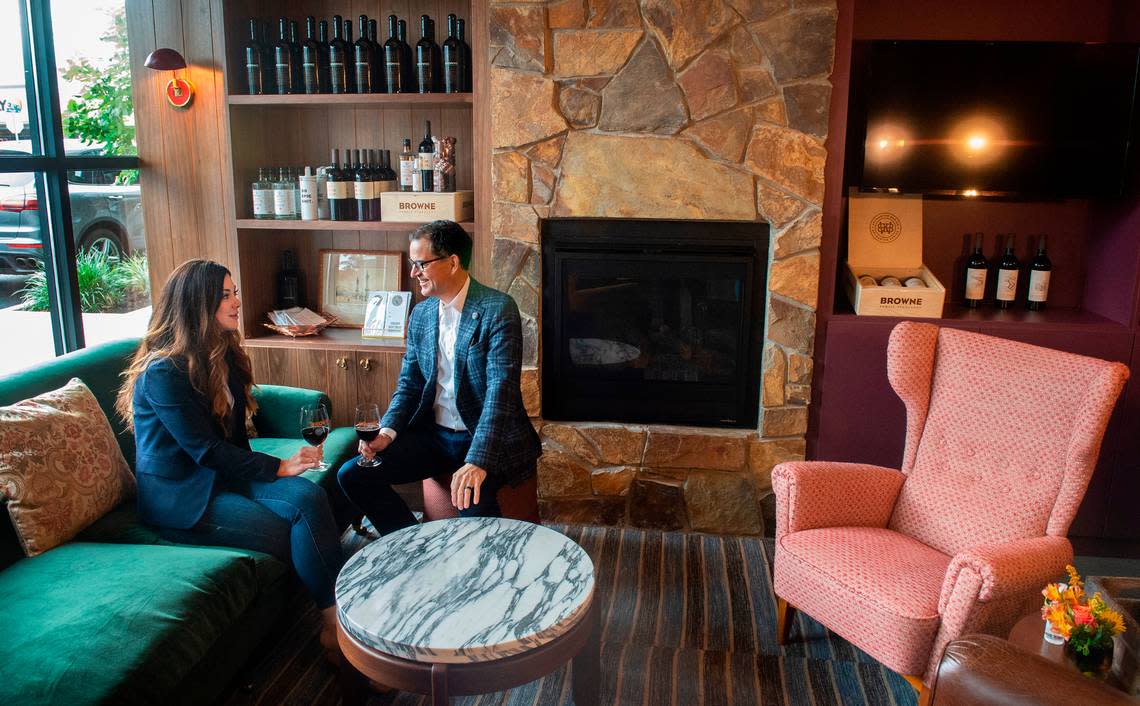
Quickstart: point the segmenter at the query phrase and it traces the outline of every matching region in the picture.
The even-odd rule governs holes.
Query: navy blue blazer
[[[472,277],[457,331],[455,355],[456,406],[463,423],[474,436],[465,461],[474,464],[506,483],[517,484],[534,473],[536,459],[542,454],[541,444],[523,405],[520,385],[522,337],[521,320],[515,301],[505,293],[480,285]],[[381,424],[399,433],[410,427],[434,424],[439,298],[431,297],[417,304],[410,316],[407,346],[396,390]]]
[[[229,385],[234,401],[228,420],[229,436],[213,415],[206,397],[193,388],[183,362],[161,357],[152,362],[136,380],[133,396],[139,519],[149,524],[187,530],[199,521],[206,509],[218,475],[236,480],[256,480],[270,482],[275,480],[280,460],[272,456],[250,450],[245,429],[245,397],[240,382],[231,374]]]

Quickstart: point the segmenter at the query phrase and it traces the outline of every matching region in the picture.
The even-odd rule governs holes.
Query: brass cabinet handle
[[[337,359],[336,363],[337,367],[343,370],[346,370],[348,366],[348,362],[347,358],[342,357]]]
[[[372,367],[372,362],[370,358],[362,358],[359,362],[360,368],[366,371],[370,371]]]

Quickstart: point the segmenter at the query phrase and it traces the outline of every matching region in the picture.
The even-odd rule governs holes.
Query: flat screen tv
[[[865,190],[929,194],[1031,197],[1110,197],[1122,194],[1129,163],[1137,85],[1138,46],[1133,44],[1099,44],[1004,42],[867,41],[854,44],[848,135],[847,184]]]

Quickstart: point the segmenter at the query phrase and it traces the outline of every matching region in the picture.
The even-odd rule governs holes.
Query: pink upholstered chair
[[[537,475],[532,475],[530,479],[516,486],[507,485],[499,489],[497,496],[502,517],[540,523],[537,498]],[[428,521],[459,516],[457,510],[451,505],[450,492],[451,474],[435,478],[428,478],[423,481],[424,513],[424,521]]]
[[[870,465],[829,462],[783,462],[772,471],[777,513],[774,589],[778,599],[777,640],[783,645],[797,608],[905,677],[922,694],[934,676],[943,646],[967,632],[984,632],[1005,636],[1018,618],[1041,606],[1040,589],[1048,582],[1062,578],[1074,554],[1066,535],[1094,469],[1106,425],[1129,372],[1124,365],[987,336],[906,321],[892,330],[887,355],[888,378],[907,409],[907,430],[901,470]]]

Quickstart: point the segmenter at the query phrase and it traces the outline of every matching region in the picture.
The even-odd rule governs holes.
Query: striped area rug
[[[770,706],[833,705],[914,706],[915,693],[903,679],[811,619],[799,614],[788,646],[782,649],[775,644],[775,603],[771,588],[771,540],[599,527],[553,525],[587,549],[595,564],[602,611],[602,703],[640,706],[750,704]],[[248,670],[235,690],[221,701],[227,706],[255,704],[338,704],[340,696],[333,670],[325,665],[316,638],[316,610],[299,608],[297,620],[283,633],[274,649]],[[453,699],[451,703],[464,706],[571,706],[570,669],[562,668],[542,679],[505,692]],[[428,702],[425,696],[401,693],[371,699],[369,706],[419,706]]]

